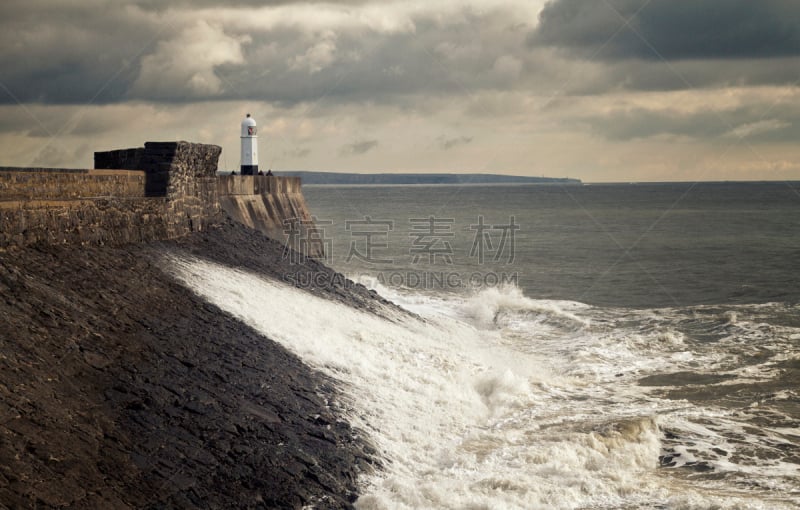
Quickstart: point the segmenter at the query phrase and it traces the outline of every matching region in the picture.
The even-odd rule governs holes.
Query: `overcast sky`
[[[222,145],[221,167],[239,166],[239,123],[246,112],[259,122],[260,166],[264,169],[375,172],[480,172],[577,177],[589,182],[620,181],[800,179],[800,2],[793,0],[402,0],[355,0],[335,2],[168,0],[1,0],[0,13],[0,165],[91,167],[93,151],[138,146],[149,140],[185,140]]]

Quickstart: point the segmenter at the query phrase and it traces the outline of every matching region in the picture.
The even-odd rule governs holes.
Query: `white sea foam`
[[[359,510],[451,508],[490,509],[650,507],[663,504],[670,508],[760,508],[758,499],[695,489],[663,475],[657,467],[662,448],[662,423],[715,447],[736,448],[708,426],[701,430],[687,417],[695,408],[681,403],[688,413],[675,412],[675,403],[652,397],[635,383],[636,377],[657,370],[698,362],[681,334],[670,330],[632,334],[619,331],[616,311],[603,315],[580,303],[531,300],[514,288],[492,289],[470,298],[425,296],[382,289],[391,299],[425,317],[425,321],[398,316],[389,321],[246,272],[187,257],[172,256],[169,262],[173,275],[198,294],[290,349],[310,364],[340,380],[351,423],[368,434],[385,458],[385,471],[363,480],[364,494],[357,504]],[[696,454],[686,449],[684,460]]]

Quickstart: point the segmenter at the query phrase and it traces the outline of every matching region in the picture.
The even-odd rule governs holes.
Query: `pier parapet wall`
[[[0,200],[6,202],[15,200],[19,201],[32,200],[64,200],[94,197],[114,197],[141,198],[145,196],[145,172],[132,170],[127,171],[113,170],[61,169],[0,167]]]
[[[312,257],[324,257],[323,241],[317,230],[302,193],[300,178],[259,175],[230,175],[218,177],[218,192],[220,206],[235,220],[251,228],[261,231],[271,238],[280,240],[296,251]]]
[[[0,171],[0,250],[36,244],[120,244],[164,238],[168,236],[164,214],[164,200],[145,199],[146,173],[141,171],[76,170],[51,168],[16,168],[2,167]]]
[[[321,245],[309,250],[305,243],[294,245],[293,240],[313,238],[313,223],[302,195],[300,178],[265,176],[216,176],[216,169],[221,150],[220,146],[182,142],[147,142],[144,147],[95,153],[95,169],[72,169],[0,167],[0,250],[40,243],[51,244],[120,244],[177,238],[194,231],[202,231],[221,218],[223,210],[236,220],[312,256],[322,256]]]
[[[117,169],[140,170],[145,172],[145,196],[165,198],[168,236],[174,238],[196,230],[204,230],[220,210],[217,198],[216,173],[221,147],[214,145],[183,142],[147,142],[143,148],[126,149],[95,153],[95,169]]]

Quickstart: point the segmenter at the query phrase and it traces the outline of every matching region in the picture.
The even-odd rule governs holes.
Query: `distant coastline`
[[[297,171],[279,171],[274,174],[281,176],[301,177],[304,185],[431,185],[454,184],[512,184],[516,183],[533,184],[581,185],[582,183],[579,179],[546,177],[534,177],[488,174],[467,174],[445,173],[421,174],[373,174]]]

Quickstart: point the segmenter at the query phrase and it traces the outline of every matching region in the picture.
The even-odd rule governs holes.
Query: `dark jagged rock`
[[[307,290],[376,313],[384,306],[364,288],[349,283],[318,262],[307,260],[292,265],[283,258],[283,246],[228,220],[219,226],[176,241],[115,247],[56,247],[44,245],[0,253],[0,508],[298,508],[315,503],[317,508],[349,508],[357,495],[356,476],[375,467],[374,450],[345,420],[337,403],[336,382],[313,370],[282,347],[198,297],[166,276],[160,269],[164,250],[178,250],[291,281],[303,274],[324,276],[332,284]]]

